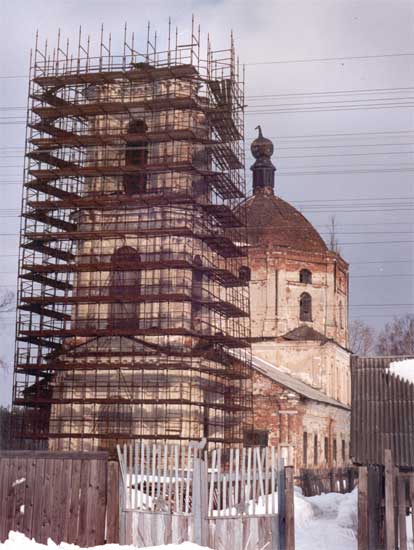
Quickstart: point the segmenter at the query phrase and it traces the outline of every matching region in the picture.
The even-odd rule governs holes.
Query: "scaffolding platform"
[[[145,52],[138,52],[125,32],[122,56],[113,54],[102,33],[97,55],[80,39],[74,56],[60,46],[60,34],[52,56],[37,42],[31,64],[19,273],[18,309],[13,403],[22,412],[14,436],[47,441],[49,450],[74,451],[106,450],[114,454],[117,444],[139,439],[167,443],[207,440],[208,448],[242,444],[245,432],[251,428],[252,406],[246,220],[241,218],[239,206],[247,194],[244,173],[244,85],[232,39],[229,49],[214,51],[208,41],[204,50],[194,22],[185,43],[174,42],[169,29],[167,50],[160,50],[148,35]]]

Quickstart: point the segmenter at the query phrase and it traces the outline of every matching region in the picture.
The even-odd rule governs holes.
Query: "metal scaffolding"
[[[63,450],[114,449],[115,445],[134,439],[185,442],[206,437],[211,447],[241,443],[251,420],[251,369],[249,361],[249,307],[246,226],[235,210],[245,196],[243,136],[244,79],[239,72],[232,39],[230,49],[214,52],[208,39],[206,59],[200,55],[200,31],[192,24],[191,39],[181,46],[169,27],[167,49],[160,50],[148,31],[145,54],[137,51],[125,28],[123,55],[118,58],[111,53],[111,36],[105,44],[102,30],[98,56],[92,56],[90,39],[83,45],[80,31],[76,57],[69,55],[69,41],[63,49],[60,33],[53,53],[37,41],[31,65],[19,271],[19,287],[14,389],[14,405],[25,412],[13,429],[18,437],[48,440],[49,449]]]

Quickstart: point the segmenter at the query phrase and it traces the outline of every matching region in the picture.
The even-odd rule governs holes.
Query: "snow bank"
[[[358,492],[356,487],[352,492],[344,495],[339,505],[338,513],[337,518],[337,522],[340,527],[351,529],[357,532],[358,522],[357,508],[358,504]]]
[[[328,493],[311,497],[304,497],[296,492],[295,499],[295,528],[296,550],[357,550],[357,488],[351,493],[346,494],[334,493]],[[301,499],[304,503],[304,517],[298,505]]]
[[[401,361],[397,361],[390,363],[390,372],[401,377],[401,378],[410,382],[414,384],[414,359],[406,359]]]
[[[79,550],[78,546],[66,543],[61,543],[59,546],[49,539],[47,545],[41,544],[27,538],[21,533],[10,531],[8,540],[4,543],[0,543],[0,548],[3,550],[42,550],[46,549],[51,550]],[[188,542],[178,545],[167,545],[152,547],[148,547],[144,550],[211,550],[205,547],[201,547],[195,544]],[[110,544],[103,546],[96,546],[93,550],[138,550],[137,547],[131,546],[121,546],[117,544]]]
[[[296,550],[357,550],[357,489],[348,494],[330,493],[312,497],[304,497],[300,489],[296,487],[294,495]],[[30,540],[20,533],[10,532],[8,541],[0,545],[1,550],[78,550],[78,546],[62,543],[58,545],[49,540],[47,545],[42,545]],[[153,547],[145,550],[203,550],[200,546],[187,542],[180,545],[170,545]],[[104,546],[95,547],[95,550],[139,550],[134,547],[111,544]],[[265,512],[265,502],[261,500],[256,507],[256,513]],[[407,527],[408,539],[412,543],[411,529],[407,520]],[[277,493],[272,497],[277,504]],[[253,504],[249,502],[249,507]]]

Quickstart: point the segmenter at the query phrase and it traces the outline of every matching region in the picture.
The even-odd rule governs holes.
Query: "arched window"
[[[112,267],[109,291],[109,296],[115,301],[111,301],[109,311],[109,322],[110,326],[120,328],[124,327],[137,326],[139,317],[139,304],[130,299],[141,292],[141,271],[134,266],[139,265],[140,257],[134,248],[128,246],[124,246],[116,250],[111,259]]]
[[[312,301],[311,296],[307,293],[302,293],[300,297],[300,319],[301,321],[310,322],[312,321]]]
[[[146,123],[142,120],[133,120],[128,124],[127,134],[138,134],[132,141],[128,140],[125,151],[125,163],[126,167],[138,167],[144,170],[147,165],[148,159],[148,140],[145,135],[148,129]],[[146,172],[133,173],[125,174],[123,178],[124,190],[127,195],[132,195],[146,192],[147,176]]]
[[[312,282],[312,273],[307,269],[302,269],[300,272],[300,277],[299,279],[300,283],[311,284]]]

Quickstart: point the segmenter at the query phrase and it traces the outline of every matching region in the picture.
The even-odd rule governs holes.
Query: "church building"
[[[254,375],[253,379],[254,429],[246,438],[254,444],[279,446],[289,462],[296,467],[307,467],[340,465],[349,461],[350,385],[350,352],[348,348],[348,265],[338,253],[330,250],[314,227],[298,210],[275,194],[275,168],[272,163],[273,143],[263,136],[259,126],[259,137],[253,141],[251,148],[255,161],[251,169],[253,173],[253,194],[241,205],[247,220],[250,275],[251,327]]]

